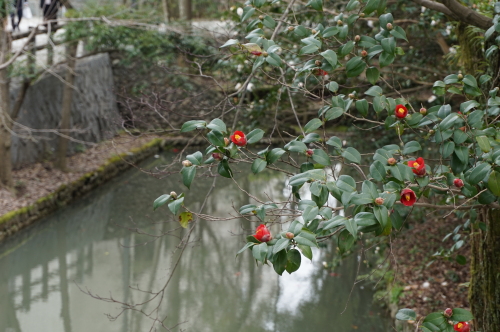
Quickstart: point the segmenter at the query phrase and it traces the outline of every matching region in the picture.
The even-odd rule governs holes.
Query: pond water
[[[149,331],[152,321],[140,313],[127,311],[111,322],[105,314],[117,315],[122,305],[95,300],[79,289],[88,289],[94,294],[126,302],[143,302],[149,294],[132,289],[157,290],[166,282],[179,240],[176,236],[167,236],[146,245],[140,245],[150,238],[129,230],[136,227],[147,233],[157,234],[177,226],[165,206],[153,213],[152,202],[160,195],[174,190],[180,193],[184,190],[179,176],[175,175],[160,180],[134,169],[114,179],[77,202],[60,210],[36,225],[0,244],[0,332],[119,331]],[[173,331],[257,332],[262,331],[312,332],[321,331],[347,332],[351,331],[382,332],[391,330],[390,321],[377,304],[373,304],[371,286],[351,288],[358,269],[357,257],[353,255],[333,272],[323,267],[323,262],[331,262],[335,254],[335,246],[332,242],[320,250],[315,250],[312,262],[303,257],[300,269],[292,275],[285,273],[280,278],[270,266],[256,266],[249,250],[235,259],[235,254],[244,244],[244,235],[251,234],[256,225],[245,220],[203,222],[195,228],[191,244],[186,250],[168,287],[160,314],[167,317],[164,324],[170,327],[179,324]],[[225,217],[242,205],[252,203],[230,180],[218,178],[216,187],[208,200],[203,213]],[[240,174],[237,181],[244,189],[283,200],[289,192],[283,185],[283,176],[264,172],[257,176]],[[186,201],[195,212],[199,209],[214,178],[198,178],[186,194]],[[168,162],[172,157],[167,154],[147,160],[141,166],[148,169]]]

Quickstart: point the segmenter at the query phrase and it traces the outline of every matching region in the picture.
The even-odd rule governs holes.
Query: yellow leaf
[[[193,220],[192,215],[192,213],[188,212],[182,212],[179,216],[179,221],[180,225],[184,228],[187,228],[189,222]]]

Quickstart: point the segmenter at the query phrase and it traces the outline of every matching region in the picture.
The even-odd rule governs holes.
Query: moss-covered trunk
[[[0,70],[0,185],[3,185],[7,187],[12,187],[13,183],[11,169],[12,169],[11,154],[11,130],[12,126],[10,110],[9,79],[6,67]],[[6,28],[8,18],[4,17],[0,19],[0,64],[2,64],[8,60],[8,55],[10,51],[10,42]]]
[[[485,332],[496,332],[500,331],[500,210],[496,209],[485,209],[480,212],[480,221],[485,223],[487,227],[486,231],[480,230],[475,231],[471,237],[471,275],[469,297],[472,312],[475,318],[475,330]]]

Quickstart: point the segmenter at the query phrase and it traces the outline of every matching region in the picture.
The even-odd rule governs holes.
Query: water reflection
[[[0,332],[29,331],[73,332],[84,331],[146,331],[151,327],[151,320],[143,315],[127,311],[111,323],[104,314],[115,315],[120,312],[120,304],[100,302],[82,293],[75,283],[89,289],[95,294],[126,302],[141,302],[147,299],[147,294],[133,290],[130,285],[148,291],[156,291],[166,282],[179,238],[170,236],[146,245],[139,245],[149,238],[132,232],[128,228],[141,228],[144,232],[157,233],[175,227],[176,223],[158,223],[168,219],[167,209],[163,208],[153,214],[151,207],[152,201],[161,194],[173,190],[183,192],[178,176],[159,181],[134,170],[118,178],[75,204],[60,211],[36,226],[5,242],[0,248]],[[358,266],[355,259],[346,260],[338,275],[332,275],[322,268],[321,262],[330,260],[334,252],[333,246],[314,253],[313,263],[304,258],[300,270],[292,275],[277,276],[271,267],[256,267],[249,251],[236,259],[233,255],[244,245],[244,237],[231,234],[240,234],[255,227],[247,221],[231,221],[200,222],[191,238],[197,240],[189,246],[168,288],[160,314],[167,315],[165,323],[169,327],[183,322],[176,330],[233,332],[258,331],[387,331],[387,321],[371,303],[371,291],[357,289],[353,292],[346,310],[342,316]],[[204,213],[222,216],[232,212],[232,206],[238,207],[252,202],[228,180],[218,179],[218,186],[208,201]],[[258,176],[239,176],[238,183],[250,191],[284,200],[286,194],[279,176],[265,173]],[[193,210],[198,210],[213,179],[196,181],[185,199]],[[148,161],[145,166],[151,167],[156,163],[166,163],[166,160]],[[145,307],[150,311],[155,304]]]

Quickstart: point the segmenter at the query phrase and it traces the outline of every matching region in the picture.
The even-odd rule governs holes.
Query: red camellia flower
[[[257,56],[261,56],[262,54],[262,52],[256,51],[251,51],[250,53]]]
[[[464,185],[463,179],[462,181],[460,178],[455,178],[453,182],[454,185],[458,188],[462,188]]]
[[[272,240],[272,236],[269,230],[265,225],[261,224],[256,228],[256,233],[254,236],[256,239],[262,242],[267,242],[271,240]]]
[[[454,330],[458,332],[469,332],[470,330],[470,328],[469,323],[465,322],[460,322],[454,325]]]
[[[401,118],[401,119],[406,117],[408,113],[408,110],[404,105],[400,104],[396,106],[395,111],[395,115],[397,118]]]
[[[322,69],[317,68],[317,69],[314,70],[314,74],[317,76],[324,76],[328,75],[328,72]]]
[[[235,131],[230,137],[232,142],[236,145],[239,146],[245,146],[247,143],[247,141],[244,133],[240,131]]]
[[[401,197],[400,200],[403,205],[408,206],[412,206],[416,201],[416,196],[413,190],[407,188],[402,190],[400,196]]]
[[[425,175],[426,172],[425,167],[424,159],[421,157],[420,157],[415,160],[412,160],[408,161],[408,166],[411,167],[414,174],[421,176]]]

